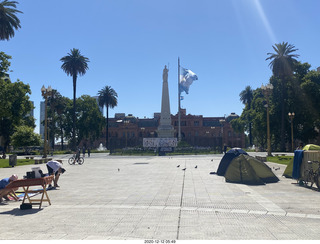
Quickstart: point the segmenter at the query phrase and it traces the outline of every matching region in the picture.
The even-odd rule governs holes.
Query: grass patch
[[[17,164],[16,166],[28,165],[35,164],[33,159],[17,159]],[[12,167],[9,164],[9,159],[0,159],[0,168],[7,168]]]
[[[292,161],[294,157],[292,156],[274,156],[272,157],[267,157],[267,161],[270,162],[272,162],[280,164],[288,165],[290,161]]]

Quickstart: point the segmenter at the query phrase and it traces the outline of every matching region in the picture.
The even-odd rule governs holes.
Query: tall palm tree
[[[76,92],[77,78],[79,74],[81,76],[85,74],[88,69],[88,65],[89,59],[86,57],[81,55],[81,54],[79,50],[74,48],[72,49],[71,49],[67,56],[61,57],[60,61],[64,63],[61,66],[62,70],[69,76],[72,76],[73,80],[73,120],[72,145],[73,149],[75,149],[76,139],[75,140],[76,122]]]
[[[245,90],[241,91],[240,95],[240,101],[245,105],[247,105],[247,109],[249,110],[251,109],[251,105],[253,98],[253,92],[251,88],[251,86],[246,86]],[[248,119],[249,121],[249,143],[251,147],[252,145],[252,124],[250,116]]]
[[[280,148],[283,152],[285,149],[285,125],[285,101],[286,83],[293,74],[294,67],[297,61],[295,58],[299,57],[299,55],[293,53],[298,50],[294,45],[288,44],[288,42],[283,42],[272,46],[275,52],[276,53],[266,53],[270,56],[265,60],[272,60],[269,64],[272,70],[274,76],[280,79],[281,83],[281,128],[280,133],[281,143]]]
[[[14,1],[3,0],[0,4],[0,40],[8,40],[14,36],[15,34],[14,29],[16,29],[21,28],[20,23],[20,21],[16,15],[16,13],[22,13],[22,12],[16,9],[16,4],[18,4],[18,2]]]
[[[109,86],[106,86],[98,92],[99,98],[99,106],[106,106],[106,147],[107,149],[109,145],[108,140],[108,129],[109,125],[108,121],[109,115],[109,108],[115,108],[113,107],[117,106],[117,98],[118,96],[114,89]]]

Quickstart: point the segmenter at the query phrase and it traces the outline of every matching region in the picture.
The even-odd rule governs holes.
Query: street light
[[[269,95],[271,94],[273,87],[274,86],[270,83],[265,86],[262,84],[261,88],[264,96],[266,99],[267,105],[266,103],[267,113],[267,146],[268,156],[272,156],[271,151],[271,147],[270,130],[269,112]]]
[[[293,134],[293,119],[295,115],[295,113],[294,112],[290,113],[289,111],[288,115],[291,121],[291,137],[292,147],[292,151],[294,151],[294,142],[293,137],[294,139]]]
[[[223,130],[224,124],[226,122],[225,119],[220,119],[219,121],[221,125],[221,151],[224,151],[223,134]]]
[[[43,158],[46,158],[47,156],[47,129],[48,131],[47,124],[47,100],[50,95],[51,97],[52,91],[52,90],[51,86],[48,86],[48,88],[45,88],[44,84],[41,89],[42,95],[45,99],[45,123],[44,140],[44,147]]]

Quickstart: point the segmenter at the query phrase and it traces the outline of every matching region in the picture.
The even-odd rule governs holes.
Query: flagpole
[[[180,59],[178,56],[178,142],[182,141],[181,140],[181,115],[180,111],[181,105],[181,99],[180,82]]]

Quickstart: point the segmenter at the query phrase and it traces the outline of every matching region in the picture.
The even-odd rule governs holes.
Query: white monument
[[[173,150],[173,148],[177,146],[177,138],[174,138],[174,132],[175,132],[174,128],[171,124],[171,120],[170,105],[169,99],[168,78],[168,70],[165,65],[163,72],[163,77],[162,98],[161,109],[160,122],[157,130],[158,138],[143,138],[143,146],[149,148],[157,148],[162,152],[169,152]]]
[[[162,93],[161,114],[159,126],[157,131],[159,139],[160,138],[173,138],[174,136],[174,129],[171,123],[170,103],[169,99],[168,78],[168,70],[166,66],[165,67],[163,71],[163,80]]]

